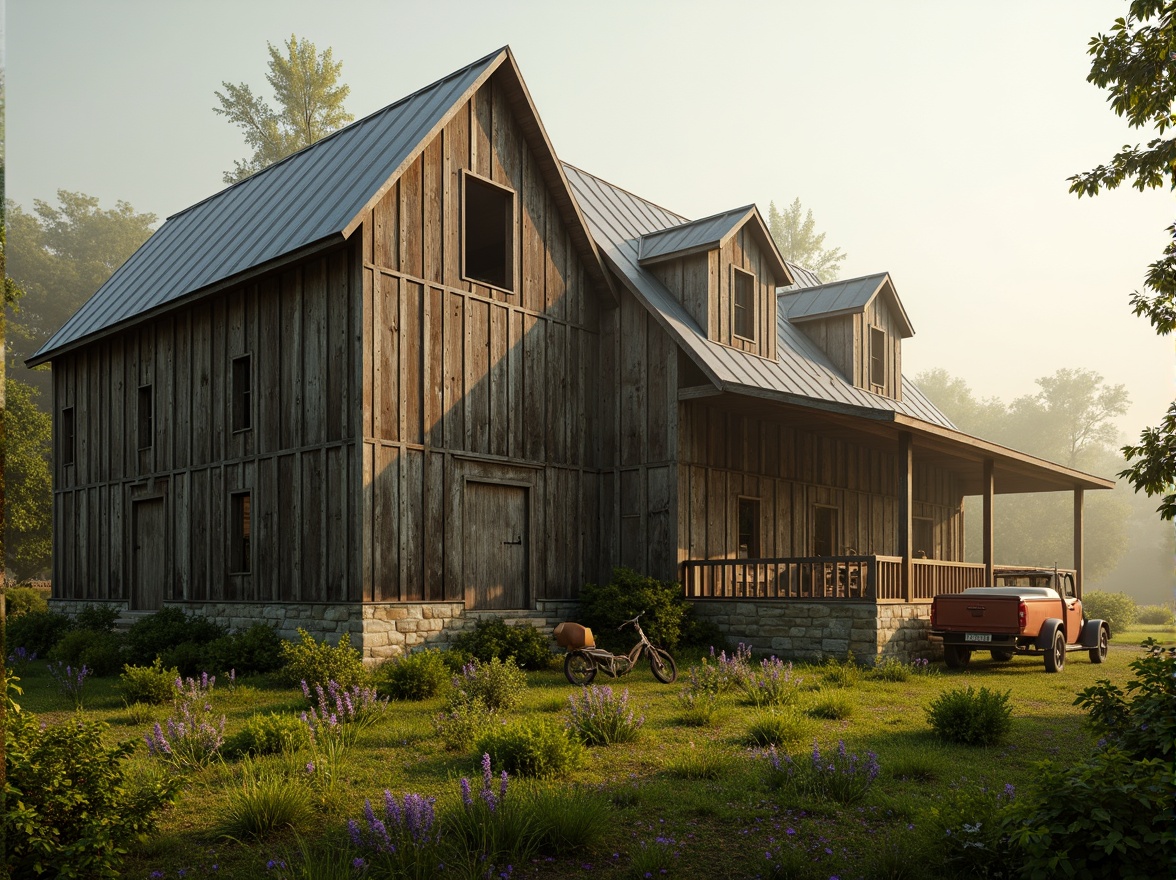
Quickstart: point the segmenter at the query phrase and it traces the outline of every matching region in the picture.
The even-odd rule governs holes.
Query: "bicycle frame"
[[[598,669],[613,678],[617,678],[625,675],[632,671],[645,653],[652,647],[636,618],[630,621],[626,621],[620,629],[632,622],[640,638],[627,654],[616,654],[600,648],[583,648],[582,651],[592,657],[596,664]]]

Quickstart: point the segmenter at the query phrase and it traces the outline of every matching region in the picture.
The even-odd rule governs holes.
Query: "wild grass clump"
[[[119,684],[119,689],[126,704],[142,703],[157,705],[171,702],[177,694],[176,682],[180,678],[179,671],[175,668],[164,668],[158,656],[149,667],[124,665]]]
[[[813,723],[793,707],[784,707],[759,712],[755,715],[743,737],[743,743],[754,747],[787,746],[808,738],[812,731]]]
[[[1000,742],[1012,727],[1011,715],[1012,711],[1009,701],[1011,691],[1002,692],[990,691],[985,686],[977,690],[970,686],[965,689],[955,689],[940,694],[925,710],[929,724],[938,736],[946,741],[966,745],[988,746]]]
[[[876,680],[891,682],[905,682],[910,678],[911,672],[907,664],[893,657],[884,657],[880,656],[876,658],[874,667],[870,671],[870,677]]]
[[[221,837],[241,841],[261,839],[287,829],[304,829],[313,817],[312,795],[305,784],[271,768],[265,768],[246,759],[240,784],[228,789],[226,803],[221,809],[217,834]]]
[[[822,682],[830,687],[845,688],[853,688],[861,682],[864,672],[863,668],[857,663],[851,650],[844,661],[840,661],[832,657],[828,658],[820,668]]]
[[[608,685],[584,687],[578,699],[574,693],[569,698],[569,709],[568,726],[571,732],[587,745],[597,746],[628,742],[637,739],[644,723],[644,716],[637,716],[629,705],[629,692],[627,688],[618,695]]]
[[[228,755],[250,755],[254,756],[291,753],[310,746],[310,734],[308,726],[292,715],[284,715],[271,712],[264,714],[258,713],[251,716],[240,731],[227,739],[223,747],[224,753]]]
[[[521,719],[505,725],[492,727],[476,741],[477,751],[487,754],[508,773],[541,778],[553,776],[575,768],[580,763],[583,747],[579,741],[571,737],[565,727],[550,719]]]
[[[374,675],[376,689],[383,696],[398,700],[418,701],[434,697],[442,691],[450,681],[450,672],[440,653],[435,650],[424,650],[396,658],[381,665]]]
[[[712,745],[706,745],[697,749],[692,741],[689,749],[676,752],[663,762],[663,767],[666,773],[673,778],[692,780],[712,780],[724,777],[731,769],[733,761],[730,753]]]
[[[853,700],[845,693],[835,690],[828,690],[821,688],[812,696],[805,710],[810,717],[827,720],[845,720],[853,715],[855,708]]]
[[[282,642],[279,653],[282,661],[281,673],[284,680],[293,685],[303,681],[311,685],[325,685],[330,680],[345,688],[366,683],[367,674],[358,651],[350,646],[350,633],[344,633],[335,647],[324,641],[317,641],[304,629],[298,628],[299,642]]]
[[[546,788],[521,793],[520,807],[531,815],[539,851],[557,854],[586,850],[599,843],[610,826],[613,816],[613,809],[609,800],[598,792],[577,787],[556,789]]]
[[[846,750],[844,741],[839,741],[837,749],[822,755],[815,741],[809,760],[794,760],[787,754],[781,755],[773,745],[765,754],[768,764],[766,781],[770,789],[787,791],[797,795],[832,800],[844,805],[851,805],[863,800],[881,771],[875,753],[868,751],[864,760]]]
[[[630,852],[630,865],[626,876],[630,878],[647,878],[664,876],[672,874],[675,864],[680,856],[676,840],[666,836],[656,836],[653,841],[640,840],[637,848]]]

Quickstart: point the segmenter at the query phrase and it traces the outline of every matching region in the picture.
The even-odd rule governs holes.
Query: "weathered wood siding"
[[[769,261],[746,224],[726,245],[704,254],[696,254],[654,265],[649,268],[675,296],[710,339],[770,359],[775,359],[777,339],[776,328],[777,312],[776,285],[784,282],[775,278]],[[734,335],[733,266],[751,273],[756,279],[755,340]]]
[[[133,507],[140,499],[163,498],[165,598],[203,600],[336,600],[358,595],[357,557],[352,554],[352,526],[357,512],[349,485],[357,469],[355,438],[358,430],[357,339],[356,253],[347,245],[207,299],[54,360],[55,418],[65,406],[75,408],[75,464],[62,465],[60,432],[56,436],[54,590],[62,598],[127,599],[135,576]],[[230,493],[252,490],[252,573],[229,574]],[[232,431],[232,359],[245,353],[252,356],[252,429]],[[150,384],[154,394],[154,437],[150,448],[140,451],[137,439],[138,387]]]
[[[573,596],[598,558],[599,413],[611,396],[598,364],[600,291],[594,289],[504,92],[492,78],[455,116],[363,220],[363,279],[361,539],[362,595],[365,600],[463,600],[466,583],[479,569],[464,556],[463,500],[467,481],[525,487],[529,506],[527,544],[529,599]],[[470,170],[514,191],[516,203],[513,293],[470,282],[461,278],[461,171]]]
[[[836,316],[820,320],[806,321],[797,325],[830,359],[844,377],[858,387],[897,400],[901,400],[901,338],[898,325],[889,307],[878,296],[862,313]],[[870,348],[870,327],[876,327],[884,332],[886,340],[884,361],[885,369],[885,383],[881,386],[873,385],[870,380],[871,353]]]
[[[696,401],[681,405],[681,464],[679,472],[678,560],[735,558],[737,542],[737,504],[740,497],[760,499],[761,555],[767,557],[807,556],[812,554],[811,515],[815,504],[837,507],[840,550],[898,556],[896,455],[861,443],[825,437],[802,429],[723,411]],[[915,461],[913,516],[933,519],[936,559],[963,561],[962,496],[954,476],[943,469],[921,466]]]

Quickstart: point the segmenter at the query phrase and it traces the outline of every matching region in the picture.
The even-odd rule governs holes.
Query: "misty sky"
[[[590,2],[338,2],[271,0],[189,2],[6,0],[7,196],[26,208],[64,188],[98,196],[106,208],[121,199],[163,218],[223,188],[220,175],[248,152],[239,132],[211,110],[221,81],[247,82],[267,96],[265,45],[295,33],[333,51],[352,90],[347,107],[358,119],[503,45],[511,45],[558,156],[678,212],[695,218],[754,201],[762,209],[800,197],[832,244],[849,253],[842,277],[889,270],[917,333],[903,345],[906,374],[941,365],[983,394],[1010,399],[1037,389],[1032,380],[1062,367],[1087,367],[1129,387],[1134,405],[1120,427],[1133,439],[1143,425],[1156,423],[1174,395],[1173,348],[1130,312],[1126,299],[1163,248],[1174,211],[1171,193],[1127,189],[1082,201],[1067,193],[1066,177],[1106,161],[1120,145],[1148,140],[1109,112],[1103,92],[1086,83],[1088,39],[1126,12],[1126,2],[1069,0],[972,4],[933,2]]]

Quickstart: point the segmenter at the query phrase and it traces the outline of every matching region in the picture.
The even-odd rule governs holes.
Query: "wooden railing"
[[[687,598],[722,599],[839,599],[881,602],[926,602],[939,593],[957,593],[966,588],[984,586],[984,564],[913,559],[911,596],[903,594],[902,557],[880,556],[840,556],[717,560],[691,560],[683,563],[683,585]]]

